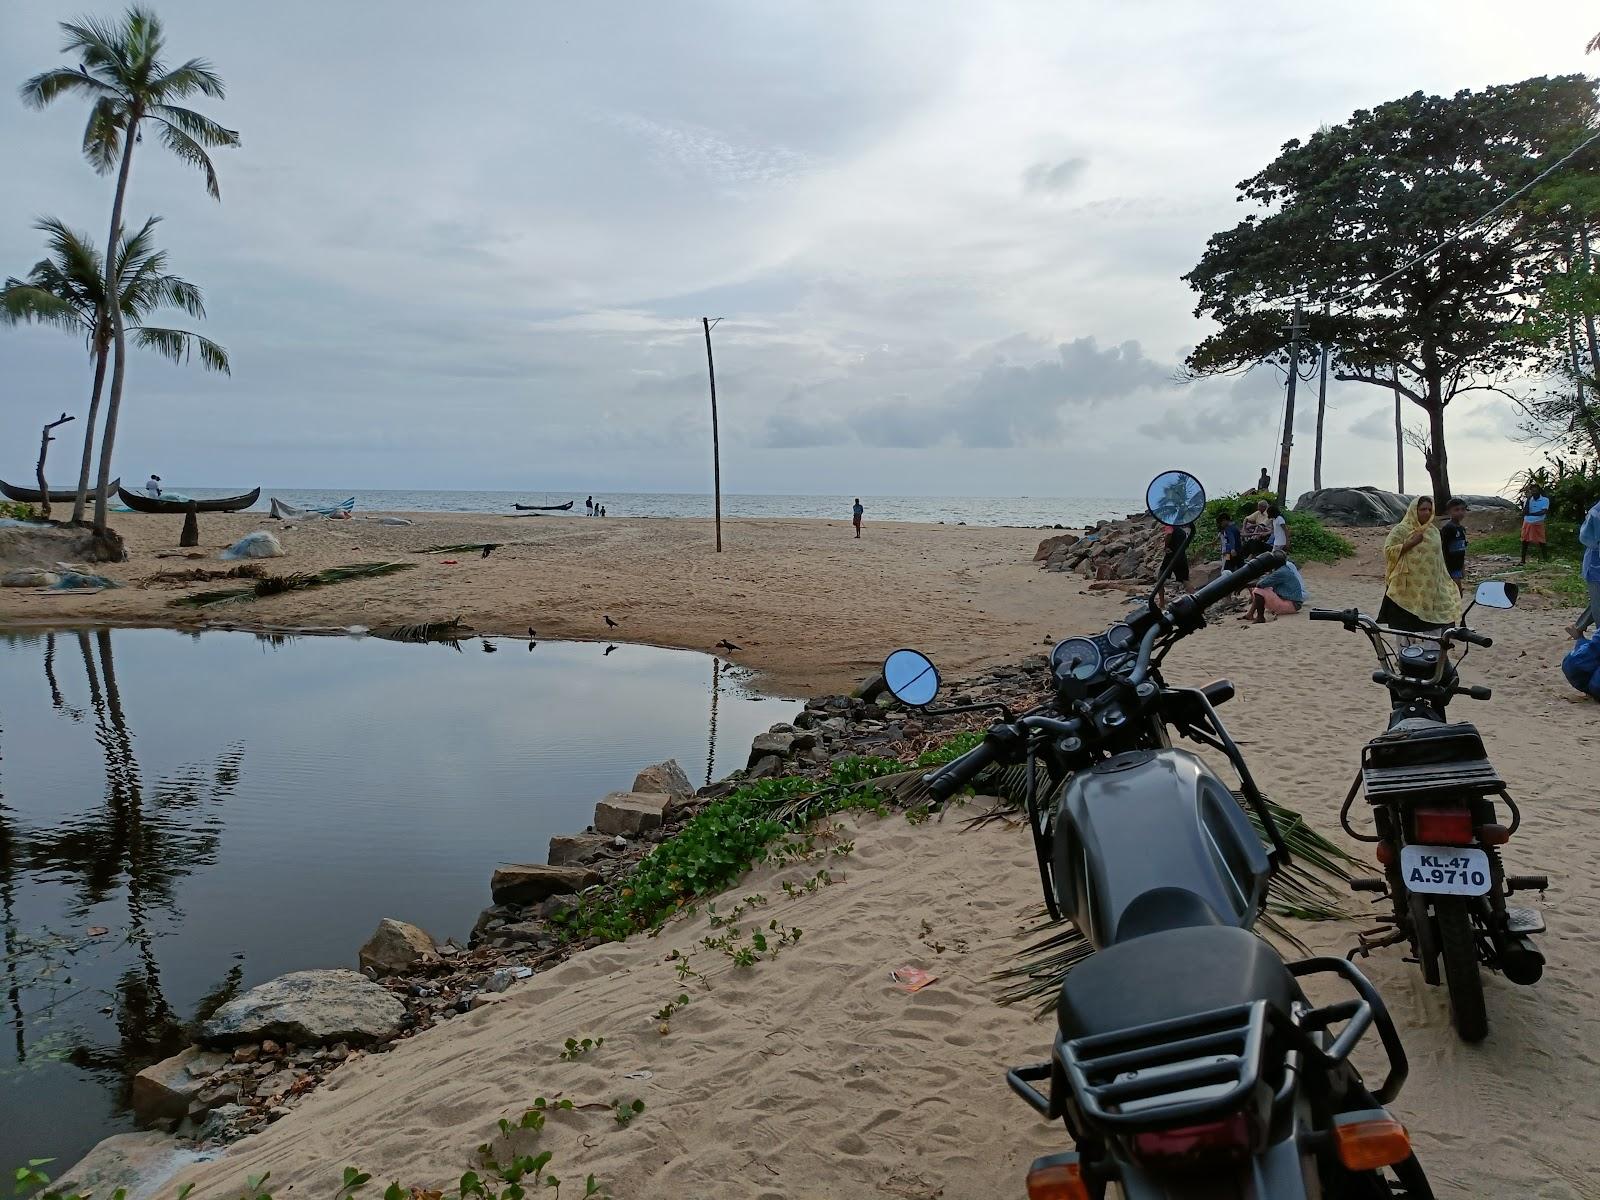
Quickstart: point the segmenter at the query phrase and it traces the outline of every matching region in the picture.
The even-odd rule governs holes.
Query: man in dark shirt
[[[1216,521],[1224,569],[1231,572],[1243,564],[1242,543],[1240,531],[1229,512],[1224,511],[1217,514]]]
[[[1467,509],[1466,503],[1458,498],[1451,498],[1446,506],[1447,519],[1440,528],[1443,557],[1449,575],[1456,583],[1459,591],[1464,591],[1465,560],[1468,543],[1468,537],[1463,522]]]

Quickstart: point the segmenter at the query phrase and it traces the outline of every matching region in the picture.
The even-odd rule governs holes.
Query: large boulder
[[[597,804],[593,824],[596,831],[603,834],[635,836],[662,827],[666,810],[671,803],[671,797],[660,793],[619,792],[607,795]]]
[[[431,936],[417,926],[391,918],[383,918],[375,931],[358,953],[359,965],[380,976],[400,974],[439,962],[436,946]]]
[[[794,750],[796,734],[775,729],[756,735],[753,740],[747,764],[752,767],[763,758],[770,756],[785,757]]]
[[[1469,511],[1488,512],[1509,511],[1515,513],[1520,513],[1520,506],[1515,502],[1504,497],[1492,495],[1479,495],[1465,494],[1460,497],[1467,503]]]
[[[191,1046],[180,1053],[140,1070],[132,1081],[129,1102],[137,1121],[148,1124],[165,1117],[183,1118],[202,1090],[208,1077],[228,1064],[231,1058],[225,1053],[207,1051]]]
[[[143,1200],[154,1195],[180,1170],[200,1160],[201,1156],[192,1150],[181,1148],[177,1140],[163,1132],[147,1131],[113,1135],[101,1141],[85,1156],[51,1183],[49,1190],[53,1195],[110,1197],[118,1188],[126,1190],[126,1200]]]
[[[587,867],[538,864],[497,866],[490,881],[494,904],[532,905],[556,895],[572,894],[601,882],[600,874]],[[668,797],[661,796],[663,803]]]
[[[1403,517],[1410,501],[1407,496],[1373,487],[1363,486],[1348,488],[1327,488],[1302,494],[1295,503],[1294,511],[1313,513],[1328,523],[1362,526],[1392,525]]]
[[[568,866],[590,862],[613,845],[613,837],[597,833],[584,833],[571,835],[552,835],[546,861],[553,866]]]
[[[635,793],[654,793],[665,794],[682,803],[695,797],[695,789],[680,764],[674,759],[645,768],[637,775],[630,790]]]
[[[1046,561],[1059,552],[1074,546],[1080,541],[1080,535],[1067,533],[1050,537],[1041,541],[1032,561],[1039,562]]]
[[[365,1045],[396,1037],[407,1013],[403,1003],[384,988],[351,970],[336,969],[297,971],[257,986],[222,1006],[201,1028],[201,1042],[207,1046],[225,1047],[271,1039],[305,1045],[323,1045],[341,1041]]]

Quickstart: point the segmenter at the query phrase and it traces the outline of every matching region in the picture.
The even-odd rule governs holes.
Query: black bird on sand
[[[743,648],[726,639],[723,639],[716,643],[716,648],[731,652],[741,650]]]
[[[609,644],[603,652],[603,656],[608,656],[618,648],[616,644]]]
[[[530,640],[537,638],[536,630],[530,626],[528,629],[528,636]]]
[[[603,620],[608,628],[615,628],[619,627],[618,623],[615,621],[608,615],[603,614]]]
[[[491,543],[483,545],[481,557],[485,558],[489,557],[492,552],[499,547],[500,544]]]

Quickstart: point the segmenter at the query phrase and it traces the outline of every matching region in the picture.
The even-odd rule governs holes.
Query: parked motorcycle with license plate
[[[1518,829],[1522,817],[1502,778],[1489,761],[1480,732],[1469,722],[1449,720],[1448,705],[1456,695],[1488,701],[1490,688],[1462,686],[1452,648],[1490,647],[1493,641],[1463,624],[1472,607],[1511,608],[1518,597],[1515,583],[1485,581],[1457,625],[1427,635],[1385,627],[1355,610],[1312,610],[1312,621],[1336,621],[1367,636],[1381,665],[1372,678],[1390,691],[1391,709],[1387,729],[1364,747],[1358,772],[1341,808],[1341,824],[1352,837],[1374,844],[1384,877],[1356,880],[1352,886],[1392,901],[1392,918],[1361,934],[1351,957],[1402,942],[1408,944],[1429,985],[1446,985],[1452,1021],[1461,1039],[1474,1042],[1486,1037],[1488,1026],[1480,963],[1518,984],[1531,985],[1542,976],[1544,961],[1532,938],[1546,927],[1537,908],[1507,903],[1513,893],[1547,888],[1545,875],[1507,876],[1500,849]],[[1362,792],[1372,810],[1374,832],[1357,829],[1350,818],[1356,798]],[[1494,799],[1505,802],[1511,824],[1500,824]]]
[[[1025,765],[1025,804],[1046,904],[1052,916],[1069,918],[1096,951],[1068,974],[1058,997],[1056,1034],[1050,1061],[1010,1069],[1007,1083],[1040,1115],[1065,1122],[1074,1149],[1035,1161],[1026,1180],[1031,1200],[1168,1200],[1432,1197],[1403,1126],[1386,1110],[1408,1073],[1405,1054],[1380,995],[1348,960],[1321,957],[1288,963],[1252,929],[1265,904],[1268,881],[1291,857],[1245,760],[1215,710],[1235,693],[1225,679],[1199,689],[1169,686],[1160,669],[1168,651],[1205,624],[1205,609],[1286,561],[1269,552],[1160,610],[1154,601],[1094,637],[1069,637],[1051,653],[1053,696],[1021,715],[1002,705],[967,705],[928,712],[1001,711],[980,745],[925,777],[934,796],[946,800],[991,765]],[[1191,474],[1170,471],[1154,479],[1146,497],[1151,513],[1170,526],[1186,529],[1204,511],[1204,491]],[[938,696],[939,672],[924,655],[906,648],[888,656],[883,680],[901,702],[922,709]],[[1173,732],[1225,756],[1267,838],[1264,845],[1235,794],[1198,754],[1171,744]],[[1388,1061],[1387,1078],[1370,1091],[1349,1059],[1354,1046],[1375,1028]],[[1353,996],[1320,1006],[1309,999],[1301,981],[1330,975]],[[1060,796],[1048,812],[1041,797]]]

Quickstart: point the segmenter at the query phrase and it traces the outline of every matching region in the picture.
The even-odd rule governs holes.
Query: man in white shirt
[[[162,490],[160,477],[152,473],[149,479],[144,486],[147,496],[159,499],[162,494]]]

